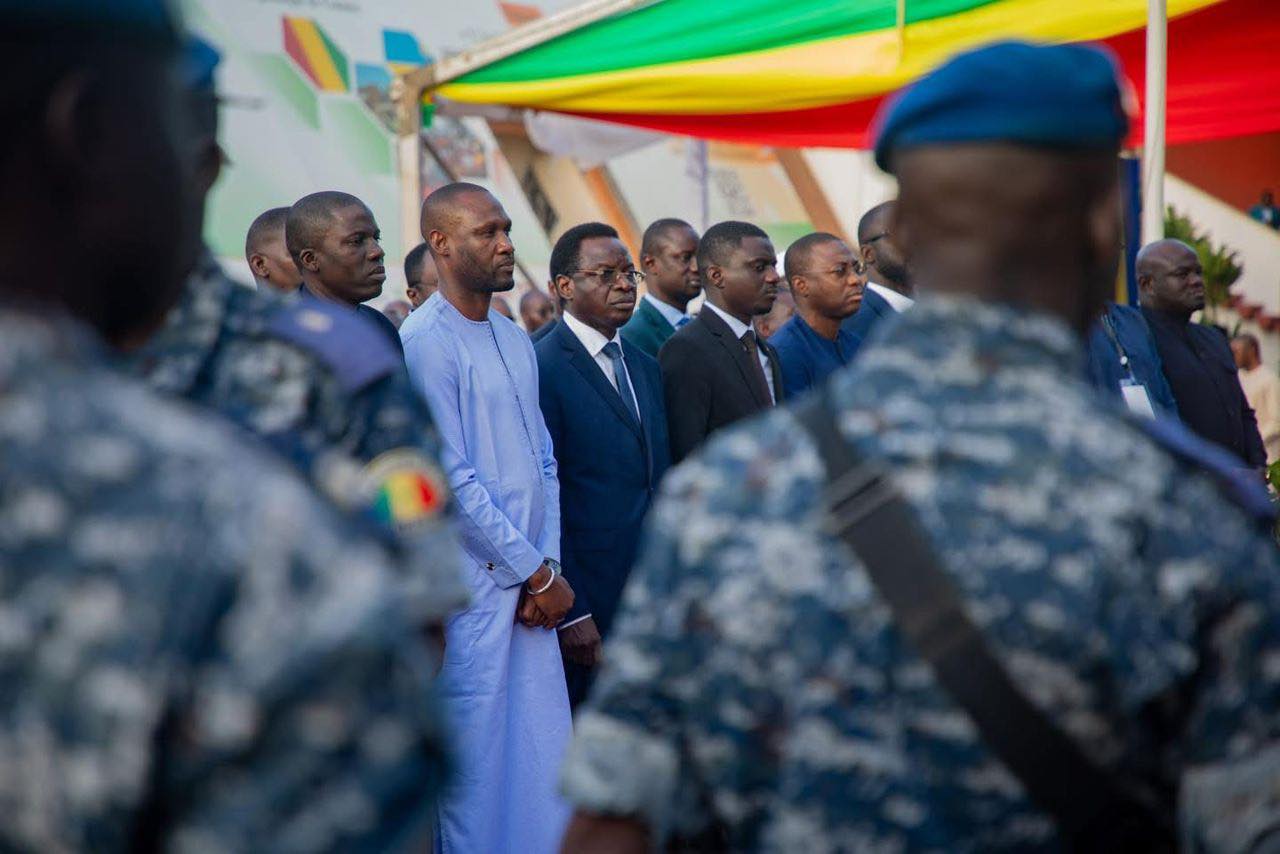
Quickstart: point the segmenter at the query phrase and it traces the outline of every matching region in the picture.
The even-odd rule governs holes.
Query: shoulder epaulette
[[[403,364],[403,359],[391,346],[382,332],[352,313],[320,300],[284,301],[277,310],[268,317],[266,327],[269,332],[317,356],[333,371],[345,389],[356,390],[393,373]]]

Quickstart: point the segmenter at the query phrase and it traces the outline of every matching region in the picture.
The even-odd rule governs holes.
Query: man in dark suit
[[[632,314],[642,274],[636,271],[626,248],[612,227],[597,222],[572,227],[556,242],[551,259],[552,283],[564,309],[559,324],[535,346],[539,368],[541,410],[552,440],[560,487],[562,571],[576,593],[575,603],[559,630],[570,700],[574,706],[585,697],[633,561],[644,516],[669,459],[661,376],[657,363],[617,334]]]
[[[898,246],[891,231],[892,222],[896,201],[890,200],[872,208],[863,215],[858,226],[859,252],[866,270],[867,279],[862,303],[857,312],[843,322],[842,329],[852,333],[864,343],[877,325],[914,305],[914,285],[902,251]]]
[[[639,303],[631,319],[621,330],[624,339],[656,359],[662,346],[677,329],[693,319],[687,314],[687,305],[699,294],[701,287],[696,260],[699,236],[692,226],[682,220],[669,218],[656,220],[644,232],[641,249],[641,266],[646,278],[647,291]]]
[[[1142,313],[1154,338],[1164,374],[1174,397],[1180,418],[1192,431],[1234,453],[1242,462],[1242,467],[1260,470],[1266,466],[1266,455],[1253,411],[1243,393],[1227,337],[1220,329],[1190,322],[1191,314],[1205,306],[1205,291],[1202,267],[1195,251],[1180,240],[1167,239],[1148,244],[1139,251],[1136,263]]]
[[[767,235],[755,225],[729,220],[712,226],[703,236],[698,247],[697,263],[706,299],[698,316],[675,333],[662,347],[660,355],[673,461],[680,461],[715,430],[775,405],[783,399],[783,384],[776,350],[758,338],[750,325],[753,317],[769,312],[777,296],[780,281],[775,250]]]
[[[320,299],[346,307],[364,318],[383,333],[399,354],[403,355],[403,349],[397,329],[383,313],[363,303],[380,296],[386,278],[384,262],[385,254],[380,245],[381,233],[370,209],[357,197],[339,191],[322,191],[305,196],[290,207],[285,226],[286,245],[303,280],[299,292],[304,299]]]

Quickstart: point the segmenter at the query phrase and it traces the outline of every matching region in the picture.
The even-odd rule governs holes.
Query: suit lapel
[[[717,339],[737,367],[746,388],[758,405],[765,407],[771,406],[770,400],[761,400],[748,372],[752,370],[749,361],[750,355],[725,321],[712,309],[704,305],[698,316],[709,330]]]
[[[647,320],[649,324],[654,330],[667,337],[674,333],[674,327],[648,299],[641,298],[641,304],[639,310],[644,312]]]
[[[619,393],[605,377],[600,367],[588,353],[583,345],[566,323],[561,323],[553,333],[558,336],[561,346],[566,350],[572,365],[586,381],[642,443],[646,444],[640,428],[626,407]]]

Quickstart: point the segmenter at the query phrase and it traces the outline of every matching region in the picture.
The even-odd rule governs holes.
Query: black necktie
[[[758,354],[756,337],[753,330],[747,330],[740,339],[749,358],[748,373],[754,390],[761,400],[765,401],[768,405],[772,405],[772,399],[764,372]]]

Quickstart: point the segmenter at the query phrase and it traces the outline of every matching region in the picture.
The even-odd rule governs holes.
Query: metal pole
[[[1163,187],[1165,167],[1167,11],[1166,0],[1148,0],[1148,12],[1146,50],[1146,74],[1144,108],[1143,164],[1142,191],[1142,240],[1144,244],[1164,238],[1164,210]]]

